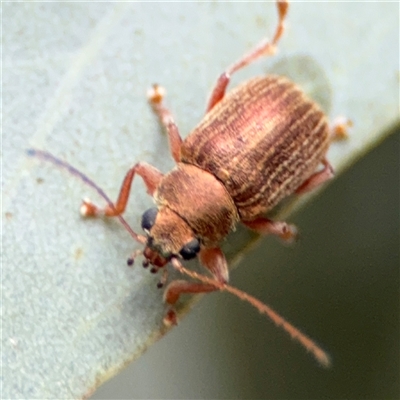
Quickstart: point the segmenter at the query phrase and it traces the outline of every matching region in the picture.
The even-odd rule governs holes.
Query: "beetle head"
[[[200,250],[200,241],[195,237],[194,233],[187,223],[178,215],[167,207],[161,207],[160,209],[152,208],[146,211],[142,216],[141,226],[147,235],[147,240],[145,249],[143,254],[150,263],[159,267],[164,266],[173,257],[179,257],[186,260],[195,258]]]

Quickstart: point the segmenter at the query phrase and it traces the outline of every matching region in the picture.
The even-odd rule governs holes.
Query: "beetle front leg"
[[[214,87],[206,108],[206,112],[210,111],[224,96],[232,74],[264,56],[273,55],[276,51],[277,44],[284,31],[284,22],[289,5],[287,0],[277,0],[276,4],[278,11],[278,23],[272,41],[265,39],[259,43],[248,53],[243,56],[223,72],[218,79]]]
[[[181,294],[192,294],[207,293],[219,290],[218,287],[211,284],[191,282],[183,280],[175,280],[170,283],[165,290],[164,295],[164,302],[171,306],[175,305],[179,298]],[[170,308],[167,312],[164,318],[164,323],[167,325],[177,325],[177,320],[176,313],[174,309]]]
[[[293,225],[280,221],[273,221],[265,217],[259,217],[251,221],[241,221],[244,225],[258,233],[265,235],[268,234],[273,234],[288,242],[291,242],[295,240],[297,235],[297,228]]]
[[[202,265],[210,271],[217,280],[221,283],[227,283],[229,280],[229,274],[228,265],[224,254],[220,248],[202,248],[199,254],[199,258]]]
[[[162,126],[166,131],[168,135],[169,143],[171,152],[174,160],[178,163],[180,160],[180,150],[182,142],[182,138],[180,136],[178,128],[175,122],[172,114],[163,104],[163,99],[165,95],[165,91],[164,88],[156,84],[154,84],[152,88],[148,92],[148,96],[150,103]]]
[[[86,217],[91,216],[106,216],[113,217],[122,214],[125,210],[129,196],[133,179],[136,173],[137,174],[142,177],[147,189],[147,193],[152,196],[156,189],[163,174],[154,167],[144,162],[139,162],[132,167],[127,173],[123,181],[117,201],[113,207],[109,205],[103,208],[99,208],[88,199],[84,199],[80,210],[82,215]]]

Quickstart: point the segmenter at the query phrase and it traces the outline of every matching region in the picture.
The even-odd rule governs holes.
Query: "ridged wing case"
[[[195,165],[213,174],[224,184],[236,205],[241,219],[250,220],[274,207],[282,199],[295,191],[308,177],[312,175],[325,155],[329,145],[329,130],[327,120],[322,110],[293,83],[283,77],[270,75],[252,79],[230,91],[219,104],[215,106],[185,140],[181,148],[181,161]]]

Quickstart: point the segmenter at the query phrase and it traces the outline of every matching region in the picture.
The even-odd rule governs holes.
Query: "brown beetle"
[[[276,76],[257,77],[245,82],[225,95],[226,88],[233,73],[265,55],[272,55],[283,32],[288,6],[287,0],[277,0],[278,24],[272,41],[265,40],[221,74],[212,92],[204,118],[186,139],[182,140],[170,111],[163,104],[164,90],[155,84],[149,93],[150,103],[168,135],[172,155],[177,164],[173,170],[165,175],[149,164],[142,162],[135,164],[126,174],[116,204],[111,203],[104,193],[100,193],[109,202],[105,208],[100,208],[85,199],[80,209],[83,216],[107,216],[120,218],[126,207],[132,182],[136,174],[143,179],[149,194],[154,197],[157,207],[149,209],[143,214],[141,224],[146,236],[130,233],[145,246],[142,253],[145,259],[143,265],[151,265],[154,273],[169,263],[184,272],[180,259],[188,260],[198,256],[202,265],[210,271],[214,279],[209,279],[192,273],[200,282],[177,280],[170,282],[166,288],[164,298],[169,307],[165,322],[176,323],[176,316],[172,307],[182,293],[197,293],[227,290],[250,302],[273,319],[312,352],[322,364],[329,365],[329,358],[318,346],[266,306],[258,304],[255,299],[227,285],[229,276],[227,262],[219,246],[222,239],[240,222],[259,233],[276,235],[285,240],[292,240],[296,233],[295,227],[284,222],[274,221],[262,216],[290,194],[307,192],[333,177],[333,169],[325,157],[332,139],[345,135],[345,123],[331,129],[322,110],[293,83],[284,77]],[[43,152],[34,151],[36,155],[42,156],[66,167],[83,178],[88,183],[89,179],[72,167]],[[133,264],[133,256],[127,263]],[[90,182],[92,186],[101,191],[97,186]],[[323,168],[317,171],[320,164]]]

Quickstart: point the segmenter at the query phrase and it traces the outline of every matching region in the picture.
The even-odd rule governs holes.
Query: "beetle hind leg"
[[[296,194],[302,194],[311,191],[334,177],[334,170],[332,166],[326,158],[322,159],[323,169],[315,173],[304,182],[296,190]],[[338,117],[331,123],[329,131],[331,141],[337,141],[346,140],[348,137],[348,130],[352,125],[352,121],[344,117]]]
[[[165,89],[155,83],[148,91],[148,98],[151,105],[160,122],[161,126],[165,129],[168,135],[169,143],[172,156],[175,161],[178,162],[180,161],[180,150],[182,142],[182,139],[179,133],[179,131],[172,114],[169,109],[164,106],[163,101],[165,94]]]
[[[280,221],[273,221],[265,217],[257,217],[256,219],[249,221],[241,221],[245,226],[253,230],[262,235],[273,234],[279,237],[283,240],[289,243],[294,241],[297,237],[297,228],[293,225]]]
[[[224,71],[219,77],[214,87],[208,102],[206,112],[210,111],[224,96],[232,74],[257,60],[262,57],[272,55],[276,52],[277,43],[278,43],[285,29],[284,24],[288,8],[288,0],[277,0],[276,2],[278,13],[278,23],[272,40],[270,41],[265,39],[260,42],[248,53],[244,55]]]
[[[304,182],[300,186],[300,187],[295,190],[296,194],[302,194],[313,190],[320,186],[327,181],[334,177],[334,170],[332,166],[326,158],[321,161],[324,167],[321,171],[316,172]]]

